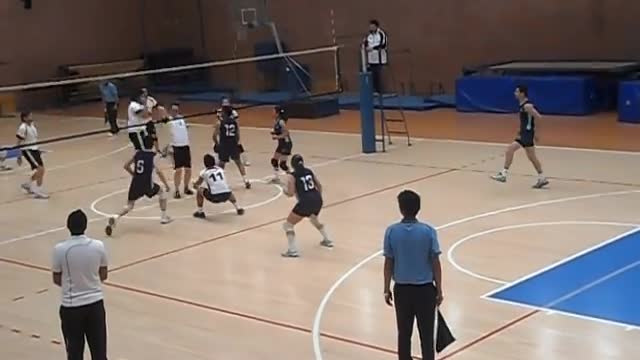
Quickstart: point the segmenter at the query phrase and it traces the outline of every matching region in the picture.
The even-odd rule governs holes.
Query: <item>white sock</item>
[[[248,181],[246,176],[244,175],[243,174],[242,178],[245,183],[249,182]]]
[[[546,177],[542,174],[544,173],[539,173],[538,176],[538,180],[545,180]]]
[[[506,176],[508,173],[508,169],[504,168],[505,169],[501,170],[500,174],[504,176]]]
[[[203,211],[203,207],[199,206],[197,209],[198,212],[202,213]]]
[[[167,216],[166,210],[161,210],[161,215],[163,218]]]
[[[318,228],[318,230],[323,237],[323,241],[324,240],[330,241],[329,237],[326,231],[325,226],[320,227],[322,228]]]
[[[295,233],[291,232],[287,232],[288,246],[288,251],[291,252],[295,252],[299,251],[297,249],[295,237]]]
[[[32,181],[30,184],[30,189],[35,192],[36,191],[38,190],[38,186],[36,181]]]

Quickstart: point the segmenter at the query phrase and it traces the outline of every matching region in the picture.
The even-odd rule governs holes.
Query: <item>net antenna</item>
[[[238,40],[246,40],[247,29],[255,29],[259,27],[267,27],[270,31],[278,52],[285,63],[285,70],[288,74],[293,73],[298,84],[308,98],[312,96],[310,89],[305,84],[299,73],[303,73],[307,78],[311,78],[311,74],[296,60],[285,53],[277,27],[276,23],[269,18],[267,8],[267,0],[231,0],[231,7],[234,14],[236,29],[238,35],[235,42],[234,51],[234,58],[237,57],[238,45]]]

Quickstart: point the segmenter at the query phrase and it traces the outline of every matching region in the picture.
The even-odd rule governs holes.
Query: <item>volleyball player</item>
[[[136,151],[142,150],[143,148],[144,141],[148,135],[147,129],[145,126],[145,119],[149,116],[147,107],[144,105],[146,101],[142,92],[139,92],[132,96],[128,109],[128,131],[130,140]]]
[[[519,102],[519,110],[520,128],[519,135],[512,144],[507,147],[505,154],[504,168],[498,174],[491,176],[492,179],[501,182],[506,182],[509,169],[512,163],[515,152],[521,148],[524,148],[528,158],[533,165],[538,175],[537,181],[532,187],[536,189],[541,189],[550,183],[543,174],[542,166],[536,154],[535,147],[535,142],[537,141],[536,126],[536,122],[542,117],[536,109],[534,105],[528,100],[528,88],[523,85],[517,85],[514,95]]]
[[[154,158],[156,153],[151,150],[153,145],[151,137],[146,137],[143,141],[143,148],[135,153],[134,157],[125,163],[124,168],[132,177],[129,189],[127,204],[125,208],[116,216],[109,219],[105,232],[110,237],[116,225],[116,221],[127,214],[134,208],[135,202],[144,196],[151,198],[158,196],[161,213],[161,224],[168,224],[173,220],[166,214],[167,206],[167,195],[170,189],[165,176],[160,169],[156,166]],[[164,191],[153,179],[153,172],[157,174],[164,186]]]
[[[274,107],[275,115],[275,122],[272,131],[271,130],[272,139],[277,140],[277,147],[272,157],[271,162],[275,176],[273,181],[277,182],[279,178],[279,172],[281,168],[287,174],[289,170],[287,163],[288,156],[290,156],[292,151],[292,141],[287,125],[287,117],[283,108],[279,106]]]
[[[221,103],[221,107],[217,111],[219,120],[223,114],[227,114],[227,116],[233,117],[239,124],[239,115],[237,111],[233,107],[228,97],[223,97]],[[242,163],[246,166],[250,166],[250,163],[244,147],[240,142],[238,145],[241,159]]]
[[[231,109],[230,106],[225,110],[224,105],[222,111],[218,117],[218,121],[213,134],[214,150],[219,156],[220,162],[219,166],[224,169],[227,162],[231,159],[236,163],[246,188],[251,189],[251,184],[247,178],[245,167],[241,160],[240,136],[239,127],[236,114],[234,115],[235,110]]]
[[[329,238],[324,225],[320,222],[318,217],[323,205],[322,190],[322,186],[313,172],[304,165],[304,161],[302,155],[296,154],[291,158],[291,164],[293,171],[288,176],[288,182],[284,191],[286,195],[290,197],[295,195],[297,199],[297,203],[288,216],[287,221],[282,225],[288,240],[288,250],[281,255],[284,257],[298,257],[299,253],[297,248],[294,229],[295,225],[305,218],[308,218],[315,228],[319,231],[323,238],[319,245],[329,248],[333,248],[333,243]]]
[[[205,168],[201,173],[194,186],[197,190],[197,211],[192,215],[197,218],[207,218],[203,210],[204,200],[205,199],[214,204],[229,202],[233,205],[238,215],[244,215],[244,209],[239,207],[237,201],[228,184],[225,177],[224,170],[216,165],[216,160],[214,156],[207,153],[204,157],[204,164]]]
[[[169,122],[171,137],[171,145],[174,162],[174,182],[175,188],[174,199],[181,199],[180,188],[181,182],[184,178],[184,195],[194,195],[193,191],[189,188],[191,181],[192,168],[190,145],[190,141],[188,131],[188,126],[180,112],[179,103],[173,103],[170,108],[170,122]]]
[[[49,195],[44,192],[42,188],[45,172],[45,168],[38,145],[34,145],[38,140],[38,132],[35,126],[32,115],[30,111],[20,113],[21,123],[16,133],[17,141],[17,145],[25,145],[22,149],[22,154],[29,164],[34,172],[31,177],[29,182],[21,184],[21,188],[29,194],[33,194],[34,198],[41,199],[48,199]]]

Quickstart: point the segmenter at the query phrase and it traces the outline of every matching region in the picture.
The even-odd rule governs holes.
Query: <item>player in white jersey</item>
[[[238,215],[244,215],[244,209],[240,208],[235,197],[228,184],[225,177],[224,170],[216,165],[216,161],[214,156],[210,154],[205,154],[204,160],[205,169],[200,173],[200,176],[193,186],[197,189],[197,211],[192,215],[197,218],[207,218],[203,210],[204,198],[213,203],[223,203],[229,201],[234,207]]]
[[[20,187],[29,194],[33,194],[35,198],[42,199],[48,199],[49,197],[42,189],[45,172],[45,168],[38,145],[28,145],[37,143],[38,139],[38,132],[36,128],[30,111],[20,113],[21,123],[16,133],[18,141],[17,145],[25,145],[22,148],[22,154],[28,162],[34,172],[30,178],[30,182],[24,183]]]
[[[148,111],[144,104],[145,102],[144,97],[140,92],[132,97],[128,109],[128,131],[131,142],[136,150],[142,150],[145,139],[149,135],[145,124],[145,120],[148,116]]]
[[[184,195],[194,195],[193,191],[189,188],[191,181],[192,170],[191,172],[192,163],[191,159],[190,142],[187,124],[180,112],[179,103],[172,103],[170,110],[169,122],[171,142],[170,143],[174,161],[174,170],[175,168],[174,179],[175,191],[174,198],[177,199],[181,198],[180,190],[181,181],[184,180]]]

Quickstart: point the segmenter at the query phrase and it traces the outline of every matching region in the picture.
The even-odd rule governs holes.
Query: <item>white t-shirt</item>
[[[146,103],[146,110],[148,111],[148,115],[145,118],[145,122],[152,120],[152,118],[151,114],[152,114],[154,109],[158,104],[158,102],[153,97],[149,96],[147,96]]]
[[[145,121],[144,116],[145,106],[134,101],[129,103],[128,112],[128,126],[141,125],[140,127],[132,127],[127,130],[130,132],[137,132],[144,128]]]
[[[381,29],[379,29],[373,33],[368,34],[366,39],[367,43],[367,58],[368,64],[376,64],[383,65],[387,64],[387,38],[386,33]],[[379,47],[378,49],[374,49],[374,47]]]
[[[33,123],[29,124],[25,122],[22,122],[17,130],[16,135],[20,136],[24,140],[24,144],[34,143],[38,141],[38,133],[36,128]],[[31,146],[27,146],[22,149],[29,150],[38,150],[38,145],[33,145]]]
[[[225,174],[223,169],[216,166],[209,169],[205,169],[200,173],[200,177],[204,180],[203,186],[206,186],[211,194],[213,195],[231,192],[230,188],[226,181]]]
[[[53,254],[52,269],[53,272],[62,274],[61,280],[62,298],[61,302],[63,307],[77,307],[94,303],[103,299],[102,285],[99,274],[99,267],[106,267],[108,263],[106,251],[102,241],[92,239],[85,236],[72,236],[71,238],[60,243],[55,246]]]
[[[190,145],[187,125],[185,121],[182,116],[178,116],[169,122],[171,135],[171,146],[188,146]]]

